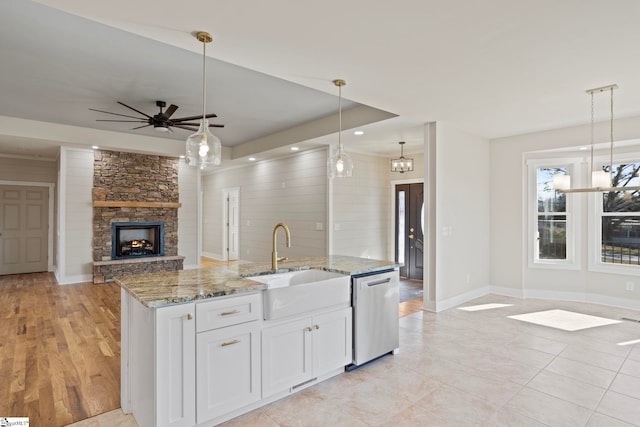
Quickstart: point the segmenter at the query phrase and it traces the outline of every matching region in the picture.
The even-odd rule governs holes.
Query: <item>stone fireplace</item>
[[[93,269],[94,283],[101,283],[113,281],[114,277],[136,274],[142,274],[183,269],[183,257],[178,255],[178,208],[180,208],[178,186],[178,158],[96,150],[94,156],[93,221]]]

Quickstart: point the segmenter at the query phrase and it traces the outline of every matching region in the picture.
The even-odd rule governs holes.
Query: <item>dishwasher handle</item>
[[[386,278],[363,283],[364,285],[365,283],[367,287],[371,287],[385,284],[390,282],[392,278],[388,277]]]

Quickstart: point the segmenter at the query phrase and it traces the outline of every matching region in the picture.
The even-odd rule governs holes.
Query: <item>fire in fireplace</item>
[[[164,222],[112,222],[112,259],[121,259],[138,257],[159,256],[164,256]]]

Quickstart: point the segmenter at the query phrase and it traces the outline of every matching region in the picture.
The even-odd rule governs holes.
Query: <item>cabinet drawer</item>
[[[200,332],[262,319],[262,293],[238,296],[205,302],[196,304],[196,331]]]

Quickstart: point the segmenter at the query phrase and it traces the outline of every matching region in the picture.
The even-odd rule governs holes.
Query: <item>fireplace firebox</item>
[[[120,259],[159,256],[164,256],[164,222],[112,222],[112,259]]]

